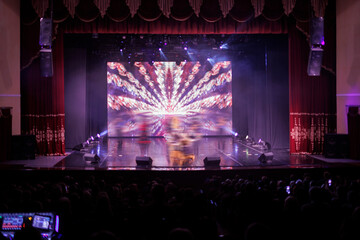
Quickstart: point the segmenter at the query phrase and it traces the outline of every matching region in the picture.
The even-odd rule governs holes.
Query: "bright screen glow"
[[[179,63],[169,61],[159,62],[150,63],[146,62],[125,63],[107,62],[107,97],[108,119],[108,137],[117,137],[139,136],[142,122],[146,121],[148,128],[148,135],[153,136],[163,136],[167,134],[171,126],[175,121],[177,126],[185,131],[195,127],[198,134],[205,135],[230,135],[232,127],[232,70],[230,61],[211,62],[207,60],[203,65],[199,62],[188,62],[184,61]]]

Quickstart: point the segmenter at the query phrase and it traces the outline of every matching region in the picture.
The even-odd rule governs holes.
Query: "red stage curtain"
[[[332,133],[336,132],[336,82],[335,75],[328,71],[322,69],[321,76],[316,77],[307,75],[307,65],[309,52],[310,48],[305,35],[298,30],[294,24],[289,29],[289,78],[290,104],[290,153],[306,153],[319,154],[323,152],[324,136],[327,133]]]
[[[112,1],[106,15],[102,18],[99,11],[92,0],[81,0],[75,9],[73,15],[68,13],[61,0],[54,0],[54,22],[59,23],[58,28],[54,28],[56,37],[53,49],[54,61],[54,78],[41,78],[39,70],[39,59],[32,61],[37,56],[39,48],[37,44],[39,28],[38,17],[28,0],[21,0],[22,9],[21,16],[22,25],[21,34],[21,56],[22,120],[22,129],[24,133],[36,134],[39,147],[39,154],[64,154],[64,98],[63,46],[62,41],[63,33],[95,33],[160,34],[232,34],[259,33],[270,34],[289,33],[289,71],[290,115],[290,153],[318,153],[322,152],[323,137],[326,132],[334,132],[336,128],[335,66],[335,0],[329,0],[329,5],[326,9],[325,22],[325,47],[322,73],[320,77],[308,77],[306,72],[309,51],[308,40],[308,22],[311,15],[309,9],[310,0],[302,1],[297,1],[290,17],[285,15],[280,0],[272,1],[266,0],[262,15],[254,19],[254,10],[251,0],[235,0],[232,8],[226,18],[223,17],[217,1],[213,0],[204,1],[198,18],[186,0],[175,0],[169,18],[163,16],[155,0],[145,1],[146,5],[141,5],[134,17],[130,17],[130,11],[124,0]]]
[[[22,124],[22,134],[29,135],[35,135],[37,143],[37,152],[41,155],[61,155],[65,154],[65,131],[64,98],[64,82],[63,59],[63,45],[62,34],[58,34],[53,49],[53,56],[54,68],[53,77],[41,77],[40,72],[40,62],[38,57],[33,61],[30,66],[21,71],[21,92]]]

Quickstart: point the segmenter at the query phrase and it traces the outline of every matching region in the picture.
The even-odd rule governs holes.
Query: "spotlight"
[[[228,131],[235,137],[239,136],[238,135],[238,133],[232,130],[228,129],[226,130]]]
[[[229,47],[227,43],[223,44],[218,48],[223,49],[229,49]]]
[[[207,58],[207,61],[213,66],[215,64],[215,60],[212,58]]]
[[[98,133],[95,138],[95,141],[99,141],[100,139],[100,134]]]
[[[186,47],[184,47],[184,50],[187,51],[189,49]]]
[[[162,48],[159,48],[159,51],[162,51]]]

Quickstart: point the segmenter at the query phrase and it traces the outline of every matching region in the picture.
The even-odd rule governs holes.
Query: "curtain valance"
[[[177,21],[185,21],[194,15],[208,22],[216,22],[229,16],[234,20],[240,22],[245,22],[257,17],[262,16],[268,20],[275,21],[279,19],[284,15],[288,15],[292,14],[296,20],[301,21],[308,20],[312,11],[315,16],[319,17],[324,15],[328,0],[145,0],[53,0],[53,18],[55,22],[62,22],[69,18],[76,18],[87,23],[106,16],[115,22],[119,22],[136,17],[138,17],[145,21],[151,22],[156,20],[163,16],[167,18],[171,18]],[[22,20],[24,24],[32,24],[37,18],[46,16],[49,6],[49,0],[28,0],[22,2]]]

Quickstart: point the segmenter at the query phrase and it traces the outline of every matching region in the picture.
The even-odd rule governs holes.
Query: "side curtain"
[[[37,153],[41,155],[61,155],[65,154],[65,130],[64,97],[63,42],[63,34],[57,34],[52,50],[53,64],[53,77],[41,77],[40,68],[40,61],[39,57],[35,58],[29,67],[24,68],[21,72],[21,101],[22,115],[21,123],[22,134],[27,135],[35,135],[37,143]],[[38,45],[36,43],[32,46],[36,49]]]
[[[310,49],[308,40],[305,34],[299,30],[297,26],[294,24],[289,27],[289,83],[290,127],[289,132],[290,148],[290,152],[296,154],[310,153],[311,154],[321,154],[323,151],[325,133],[336,133],[336,77],[334,73],[326,69],[322,68],[320,76],[308,76],[307,72],[308,58]],[[326,55],[324,51],[324,59]]]

